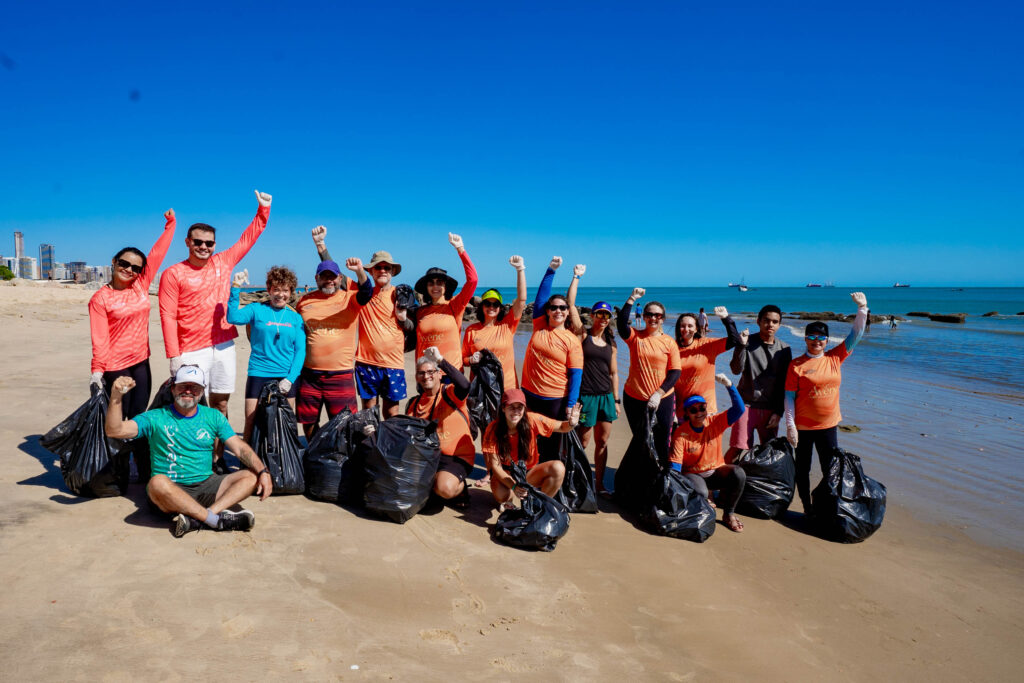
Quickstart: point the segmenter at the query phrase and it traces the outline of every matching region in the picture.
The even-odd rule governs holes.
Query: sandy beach
[[[569,532],[553,553],[524,552],[492,541],[487,530],[496,517],[488,491],[474,489],[472,509],[418,516],[402,527],[298,496],[248,501],[258,520],[251,534],[201,532],[174,540],[165,521],[148,512],[143,488],[133,484],[127,497],[97,500],[74,497],[64,487],[55,457],[39,447],[38,438],[87,398],[90,350],[86,304],[92,292],[79,287],[0,286],[5,363],[0,384],[0,438],[4,466],[0,475],[0,580],[3,584],[0,664],[8,680],[266,680],[276,678],[323,680],[509,680],[530,676],[544,680],[1015,680],[1024,664],[1024,553],[971,539],[961,530],[891,494],[884,527],[865,543],[847,547],[806,534],[798,512],[778,522],[746,519],[742,535],[720,526],[704,545],[647,535],[607,502],[599,515],[574,515]],[[150,330],[155,384],[167,373],[154,296]],[[238,392],[231,402],[231,423],[240,430],[248,343],[240,336]],[[614,428],[609,466],[616,465],[629,439],[623,420]]]

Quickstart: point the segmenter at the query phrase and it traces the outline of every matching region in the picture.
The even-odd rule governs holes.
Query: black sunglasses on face
[[[652,319],[664,319],[665,315],[662,313],[655,313],[647,312],[642,314],[644,317]]]
[[[213,248],[217,242],[214,240],[203,240],[196,238],[192,238],[192,242],[194,247],[200,247],[204,245],[209,248]]]
[[[688,413],[693,414],[705,413],[707,409],[705,404],[700,404],[689,407],[687,410]]]
[[[501,304],[494,300],[486,300],[481,303],[481,307],[489,307],[500,308]]]
[[[118,267],[124,269],[129,269],[136,274],[140,274],[143,270],[143,266],[139,265],[133,264],[122,258],[118,258],[116,261]]]
[[[549,305],[547,310],[554,311],[567,311],[569,306],[565,305]]]

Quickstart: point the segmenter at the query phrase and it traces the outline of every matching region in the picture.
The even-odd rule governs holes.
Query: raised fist
[[[171,220],[175,219],[175,213],[173,208],[170,208],[163,214],[166,220],[170,221]]]
[[[562,263],[562,257],[558,256],[553,256],[549,263],[549,268],[552,270],[557,270]]]
[[[457,250],[463,250],[464,248],[463,240],[461,236],[457,234],[449,232],[448,237],[449,243]]]
[[[232,284],[233,287],[241,288],[249,283],[249,279],[247,269],[242,271],[235,273],[233,277]]]
[[[715,375],[715,380],[720,384],[728,388],[732,386],[732,381],[723,373],[719,373]]]
[[[311,233],[314,243],[318,245],[323,244],[327,233],[327,229],[324,225],[319,225],[312,229]]]
[[[440,362],[444,359],[438,347],[434,346],[430,346],[424,352],[424,357],[429,361],[440,367]]]
[[[361,259],[357,257],[350,257],[346,259],[345,264],[346,268],[354,272],[359,272],[359,270],[363,268],[363,263]]]
[[[722,306],[715,306],[714,311],[715,315],[719,317],[720,319],[724,319],[729,316],[728,312],[726,307]]]
[[[116,379],[113,384],[112,391],[117,391],[119,395],[123,395],[127,393],[136,386],[135,380],[128,376],[121,376]]]
[[[585,274],[586,270],[586,265],[582,264],[576,264],[573,269],[573,273],[575,277],[580,278]]]
[[[256,195],[260,206],[263,207],[271,207],[272,197],[270,194],[262,192],[255,190]]]
[[[750,333],[748,329],[744,329],[740,334],[740,345],[747,346]]]
[[[633,289],[631,294],[629,298],[635,301],[641,298],[646,294],[646,289],[638,287]]]
[[[865,294],[862,292],[854,292],[850,295],[855,304],[860,308],[867,308],[867,302]]]
[[[517,271],[525,270],[525,265],[523,257],[519,255],[514,255],[510,257],[509,262]]]

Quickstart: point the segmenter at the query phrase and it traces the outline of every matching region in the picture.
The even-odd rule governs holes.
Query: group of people
[[[828,327],[815,321],[806,328],[807,353],[793,360],[789,347],[777,337],[782,311],[766,305],[757,316],[758,334],[740,333],[724,306],[713,309],[725,328],[725,337],[709,337],[706,316],[686,312],[677,318],[674,337],[663,330],[667,309],[656,300],[644,303],[639,327],[630,326],[631,312],[646,290],[637,287],[618,310],[605,300],[594,304],[586,327],[575,302],[585,266],[576,265],[566,295],[551,292],[562,258],[553,256],[542,278],[532,308],[532,330],[520,372],[516,372],[515,335],[527,306],[525,262],[518,254],[508,260],[516,272],[516,298],[507,304],[495,288],[481,294],[476,321],[463,331],[463,315],[476,291],[478,276],[460,235],[448,234],[466,275],[462,286],[443,268],[431,267],[414,285],[423,302],[416,304],[392,282],[403,268],[388,251],[376,251],[366,265],[356,256],[345,259],[346,276],[327,250],[325,226],[311,231],[319,261],[315,273],[317,288],[290,306],[298,281],[291,269],[275,265],[266,275],[267,301],[240,305],[248,271],[232,273],[267,227],[272,196],[257,191],[257,215],[233,246],[217,252],[215,228],[202,222],[191,225],[185,237],[188,258],[165,269],[159,284],[160,319],[171,378],[172,405],[146,411],[152,387],[148,339],[149,289],[173,240],[176,224],[173,210],[167,211],[164,231],[148,254],[129,246],[114,254],[112,280],[92,297],[89,306],[92,341],[92,382],[110,394],[106,433],[115,438],[145,437],[150,462],[138,464],[153,505],[172,516],[176,536],[201,528],[248,529],[255,523],[252,512],[229,510],[254,492],[263,500],[274,490],[269,472],[250,444],[257,401],[272,380],[290,401],[307,439],[315,435],[325,410],[329,419],[342,411],[378,407],[384,420],[400,413],[408,392],[404,369],[406,349],[415,345],[416,394],[407,400],[403,413],[435,422],[442,452],[433,491],[454,507],[465,508],[477,450],[466,402],[474,369],[487,351],[501,365],[503,388],[498,418],[483,430],[481,446],[488,472],[478,485],[489,486],[499,507],[509,507],[513,493],[525,494],[511,474],[513,465],[523,462],[528,483],[552,496],[560,489],[567,470],[559,458],[559,434],[576,429],[586,447],[593,440],[597,491],[606,496],[605,474],[612,423],[624,412],[633,435],[641,437],[653,422],[654,446],[661,464],[684,473],[702,495],[717,491],[725,526],[737,532],[744,528],[734,509],[744,487],[743,469],[731,463],[737,454],[776,435],[781,422],[796,451],[799,497],[809,512],[809,469],[814,448],[825,471],[836,445],[841,367],[863,333],[867,307],[863,293],[852,294],[859,310],[845,342],[826,352]],[[227,423],[227,405],[236,383],[235,336],[244,324],[252,342],[245,389],[245,427],[240,438]],[[736,388],[725,374],[715,374],[715,360],[731,349],[731,371],[741,378]],[[616,330],[629,352],[629,372],[619,383]],[[715,398],[715,381],[726,386],[732,406],[718,413]],[[244,467],[232,472],[222,459],[226,446]],[[723,454],[722,436],[731,427],[729,450]]]

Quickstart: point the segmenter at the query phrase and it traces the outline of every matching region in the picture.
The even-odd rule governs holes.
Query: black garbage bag
[[[109,497],[121,495],[127,490],[129,474],[128,454],[122,450],[125,444],[124,440],[108,438],[104,430],[108,400],[102,388],[91,385],[91,397],[64,420],[41,437],[39,444],[59,457],[62,476],[69,490],[77,495],[92,497]]]
[[[651,488],[662,468],[658,461],[658,456],[654,441],[653,431],[657,421],[655,411],[648,408],[646,429],[641,433],[634,435],[616,471],[615,478],[615,501],[624,508],[636,512],[642,511],[646,505]]]
[[[336,415],[313,436],[303,454],[304,476],[307,496],[315,499],[348,504],[362,504],[365,482],[363,450],[359,447],[367,437],[362,430],[367,424],[379,425],[379,416],[375,408],[353,413],[346,409]]]
[[[437,423],[405,415],[398,415],[381,422],[372,441],[373,447],[367,450],[365,461],[366,484],[364,499],[367,509],[398,523],[405,523],[423,508],[430,495],[440,456],[440,445],[436,430]]]
[[[559,457],[566,469],[565,477],[556,498],[572,512],[589,513],[598,513],[598,506],[593,472],[581,440],[574,429],[561,435]]]
[[[474,441],[499,414],[501,398],[504,388],[503,368],[499,359],[489,349],[482,349],[480,361],[473,368],[473,377],[466,403],[471,420],[471,430]]]
[[[396,307],[406,309],[409,320],[413,320],[414,324],[417,319],[416,310],[419,306],[416,294],[412,287],[406,284],[400,284],[396,286]],[[403,329],[404,333],[404,351],[407,352],[416,350],[417,340],[415,326],[410,329]]]
[[[702,543],[715,532],[715,512],[708,502],[707,497],[698,492],[682,473],[667,468],[657,476],[650,492],[650,501],[641,516],[641,524],[653,533]]]
[[[524,463],[519,462],[512,469],[510,474],[518,485],[528,489],[528,495],[523,499],[521,508],[503,511],[499,516],[493,529],[494,537],[509,545],[550,552],[555,548],[557,541],[567,533],[570,520],[569,508],[527,483]]]
[[[273,483],[273,495],[300,494],[305,491],[301,442],[299,441],[295,415],[287,399],[281,392],[277,381],[271,381],[264,384],[259,397],[254,419],[252,435],[252,443],[257,454],[269,470]]]
[[[840,448],[834,452],[828,472],[811,494],[814,523],[824,538],[846,543],[854,543],[863,541],[873,534],[882,524],[886,505],[886,487],[865,474],[859,457]]]
[[[172,405],[174,401],[171,389],[174,383],[173,378],[168,378],[159,388],[149,405],[148,410],[152,410]],[[201,405],[208,406],[208,402],[205,393],[200,397],[199,404]]]
[[[795,462],[793,448],[785,437],[779,437],[760,445],[756,448],[740,454],[732,463],[743,468],[746,475],[746,482],[742,495],[737,504],[737,512],[758,518],[773,519],[787,510],[793,498],[795,489]]]

